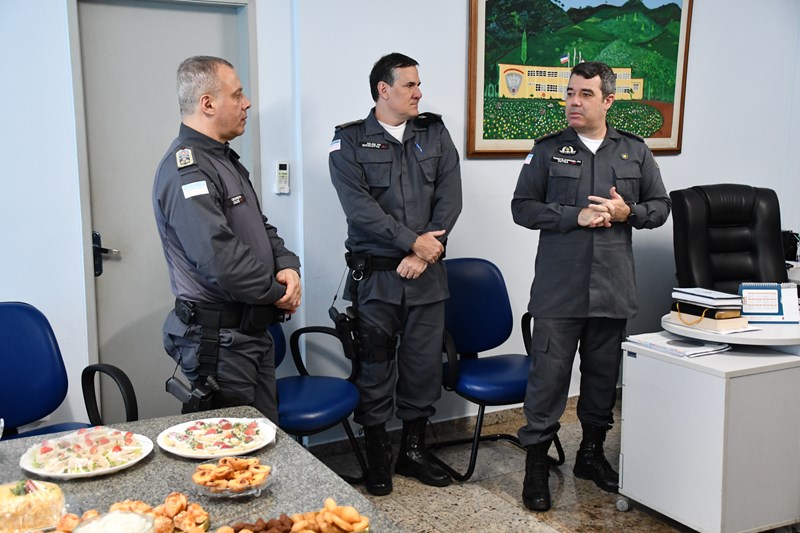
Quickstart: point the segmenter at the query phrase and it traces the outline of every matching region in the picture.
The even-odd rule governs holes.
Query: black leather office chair
[[[693,187],[670,192],[672,203],[674,247],[676,271],[679,287],[701,287],[737,294],[740,282],[786,282],[787,278],[782,241],[779,201],[774,190],[739,184],[713,184]]]

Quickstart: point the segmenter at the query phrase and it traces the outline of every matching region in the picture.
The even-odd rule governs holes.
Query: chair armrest
[[[448,369],[447,374],[443,376],[443,385],[445,389],[453,391],[458,381],[459,373],[459,359],[454,340],[448,331],[444,331],[443,345],[442,350],[447,355]]]
[[[303,376],[308,376],[310,374],[302,359],[299,344],[300,337],[305,334],[316,333],[325,334],[334,337],[342,343],[342,339],[339,336],[335,328],[324,326],[307,326],[298,329],[293,332],[290,338],[290,349],[293,360],[299,374]],[[351,361],[351,371],[347,381],[354,382],[357,376],[359,368],[357,358]],[[343,352],[343,358],[348,359]]]
[[[134,389],[131,382],[126,373],[119,368],[115,366],[107,364],[93,364],[88,366],[82,371],[81,382],[85,406],[91,424],[96,425],[104,425],[99,412],[94,383],[94,377],[97,372],[103,373],[111,377],[117,385],[122,395],[126,416],[126,422],[138,421],[138,406]]]
[[[522,332],[523,339],[524,345],[526,351],[526,355],[530,356],[531,351],[532,333],[532,321],[533,317],[529,312],[525,312],[521,320]]]

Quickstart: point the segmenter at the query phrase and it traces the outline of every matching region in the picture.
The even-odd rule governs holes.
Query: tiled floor
[[[592,532],[637,532],[658,533],[694,531],[633,502],[629,511],[620,513],[615,507],[615,495],[601,491],[591,482],[573,477],[572,468],[581,433],[572,400],[561,420],[562,428],[559,433],[566,455],[566,464],[551,470],[550,483],[553,507],[546,513],[534,513],[526,510],[520,500],[524,473],[525,453],[511,444],[503,442],[481,444],[475,473],[469,481],[444,488],[428,487],[410,478],[393,476],[394,490],[390,496],[375,497],[368,494],[362,485],[356,487],[377,506],[410,532],[417,533],[462,532]],[[520,409],[486,416],[492,423],[484,427],[483,433],[515,433],[524,420]],[[351,452],[331,455],[331,446],[311,450],[336,470],[354,471],[355,462]],[[439,451],[440,456],[459,471],[466,470],[469,454],[469,444]],[[606,445],[607,456],[612,465],[617,468],[620,442],[619,423],[608,434]],[[428,441],[443,437],[429,432]],[[615,419],[620,420],[618,403]],[[789,533],[788,527],[775,532]],[[432,428],[440,434],[443,428]]]

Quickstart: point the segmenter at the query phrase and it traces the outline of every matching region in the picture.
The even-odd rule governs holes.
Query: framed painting
[[[567,127],[563,100],[572,66],[582,61],[600,61],[610,65],[617,75],[616,99],[608,114],[608,121],[613,127],[641,135],[654,153],[680,154],[692,0],[470,0],[467,158],[525,157],[538,137]]]

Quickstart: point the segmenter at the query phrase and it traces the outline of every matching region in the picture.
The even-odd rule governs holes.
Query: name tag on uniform
[[[227,199],[226,203],[230,206],[235,206],[241,204],[245,202],[245,196],[242,194],[240,194]]]
[[[583,161],[579,160],[574,160],[566,158],[556,156],[552,156],[551,161],[554,162],[563,164],[574,165],[581,165]]]
[[[362,148],[375,149],[379,149],[384,150],[389,148],[387,143],[381,143],[366,141],[360,143],[360,147]]]
[[[185,199],[188,199],[192,197],[205,194],[209,194],[209,190],[205,181],[199,181],[197,182],[190,183],[182,186],[182,189]]]

